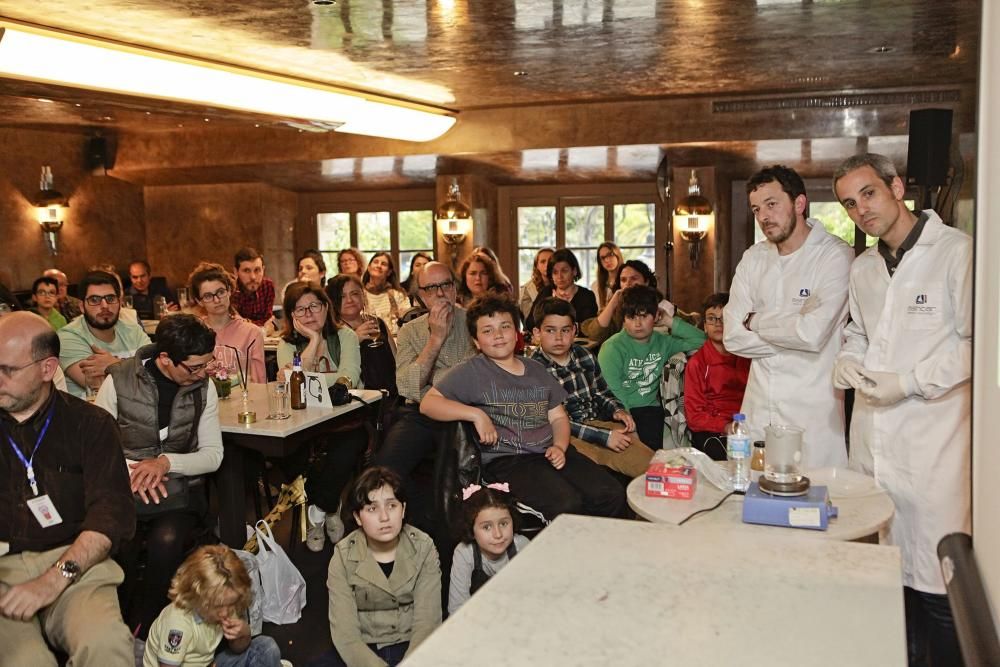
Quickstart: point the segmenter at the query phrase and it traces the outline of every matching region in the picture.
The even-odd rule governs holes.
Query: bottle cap
[[[757,448],[764,448],[765,446],[765,441],[759,440],[758,441],[754,441],[753,446]]]
[[[745,415],[742,413],[737,413],[733,415],[733,421],[735,421],[740,422],[745,420]]]

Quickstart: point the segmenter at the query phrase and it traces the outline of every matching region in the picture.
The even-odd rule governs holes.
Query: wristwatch
[[[72,584],[79,576],[81,572],[81,567],[76,561],[70,560],[64,561],[57,561],[54,566],[64,578],[68,579]]]

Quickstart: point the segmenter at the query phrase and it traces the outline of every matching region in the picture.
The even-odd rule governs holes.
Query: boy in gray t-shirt
[[[624,489],[608,472],[569,447],[570,428],[568,416],[562,404],[566,396],[565,390],[539,363],[515,354],[518,314],[516,303],[502,297],[489,297],[473,302],[467,310],[467,326],[480,355],[458,365],[422,399],[420,409],[423,414],[440,421],[470,420],[475,427],[481,444],[485,476],[491,480],[509,482],[512,494],[550,519],[564,512],[602,516],[621,516],[624,509]]]

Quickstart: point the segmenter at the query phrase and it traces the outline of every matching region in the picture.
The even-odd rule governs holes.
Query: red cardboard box
[[[682,466],[672,467],[663,463],[653,462],[646,473],[646,496],[653,497],[662,497],[678,499],[691,499],[695,492],[697,481],[697,470],[692,466]]]

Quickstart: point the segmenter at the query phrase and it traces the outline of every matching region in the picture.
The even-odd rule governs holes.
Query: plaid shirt
[[[241,316],[262,327],[272,316],[272,309],[275,298],[275,288],[273,283],[270,279],[265,277],[257,291],[252,293],[245,293],[239,283],[231,298],[232,304]]]
[[[606,446],[610,435],[610,430],[588,425],[584,422],[592,420],[610,421],[617,410],[625,410],[624,406],[613,394],[602,375],[596,358],[590,351],[579,345],[574,344],[570,350],[570,357],[565,366],[553,361],[539,346],[532,354],[531,358],[543,364],[546,368],[562,385],[568,395],[565,401],[565,406],[570,419],[571,435],[584,441]]]

